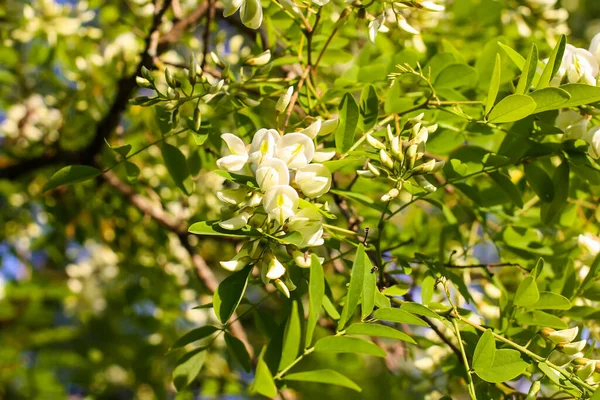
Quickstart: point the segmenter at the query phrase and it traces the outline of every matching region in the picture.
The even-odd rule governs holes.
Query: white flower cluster
[[[82,26],[96,17],[94,11],[88,10],[88,6],[87,1],[78,1],[76,6],[69,4],[63,4],[54,0],[37,0],[29,4],[23,4],[23,16],[26,23],[12,32],[12,38],[24,42],[30,41],[34,37],[39,34],[43,34],[47,37],[50,44],[54,45],[57,41],[58,37],[63,37],[75,35],[95,38],[99,38],[102,34],[100,29],[93,27]]]
[[[221,136],[225,143],[224,156],[217,160],[218,167],[232,173],[244,174],[249,173],[255,178],[258,188],[244,186],[223,190],[217,193],[218,198],[235,209],[235,216],[219,223],[222,228],[228,230],[235,230],[243,228],[251,222],[271,235],[282,235],[286,233],[297,232],[302,235],[302,241],[298,246],[288,251],[299,267],[310,267],[310,259],[308,254],[300,252],[298,248],[304,248],[322,245],[323,226],[319,209],[322,205],[301,201],[301,196],[310,199],[318,198],[329,191],[332,177],[330,171],[322,162],[329,160],[335,155],[335,151],[316,151],[314,140],[317,135],[330,133],[337,127],[337,119],[325,121],[317,120],[304,130],[281,135],[276,129],[261,129],[256,132],[250,145],[234,134],[226,133]],[[289,295],[286,286],[280,279],[285,273],[286,269],[269,250],[257,249],[258,241],[253,244],[248,243],[231,261],[221,262],[224,269],[237,272],[256,259],[263,263],[262,275],[264,281],[274,280],[279,289]]]
[[[595,86],[597,85],[600,72],[600,32],[593,37],[589,49],[577,48],[567,43],[560,67],[556,75],[551,82],[552,85],[557,86],[565,79],[570,83],[583,83]]]
[[[564,138],[566,140],[573,139],[577,140],[578,139],[584,140],[588,145],[588,154],[595,159],[600,159],[600,126],[589,127],[590,121],[588,117],[572,110],[561,110],[556,120],[556,126],[560,128],[565,133]]]
[[[0,125],[0,137],[5,137],[9,139],[14,140],[22,147],[26,147],[29,142],[37,142],[43,139],[54,141],[58,139],[58,130],[62,123],[62,114],[58,109],[49,107],[45,104],[44,98],[38,94],[34,94],[21,104],[17,104],[8,109],[5,120]]]
[[[574,341],[579,332],[579,327],[568,328],[570,329],[555,330],[551,328],[544,328],[541,333],[551,342],[554,344],[555,348],[558,352],[552,353],[550,359],[556,364],[562,366],[567,365],[572,362],[576,363],[575,372],[581,379],[589,379],[589,384],[597,384],[592,378],[592,376],[596,370],[597,365],[600,366],[599,360],[591,360],[584,357],[583,350],[587,344],[585,340]]]
[[[368,32],[369,38],[373,43],[377,35],[380,32],[384,33],[389,32],[389,28],[386,25],[386,23],[394,23],[402,30],[413,35],[419,35],[420,33],[419,29],[415,27],[416,23],[409,24],[408,19],[417,21],[419,19],[414,17],[414,12],[415,8],[406,5],[402,3],[391,3],[391,7],[385,8],[382,13],[372,19],[368,26]],[[423,10],[431,12],[440,12],[445,10],[444,6],[433,2],[433,1],[426,0],[424,1],[419,1],[419,8],[417,11]],[[428,18],[424,20],[431,19],[432,18]]]

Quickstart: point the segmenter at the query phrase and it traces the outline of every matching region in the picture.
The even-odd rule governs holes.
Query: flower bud
[[[154,86],[150,81],[145,78],[138,76],[136,78],[136,82],[138,86],[144,88],[153,89],[154,87]]]
[[[579,329],[577,326],[573,328],[555,331],[548,334],[547,337],[549,340],[556,344],[563,343],[570,343],[574,340],[578,333]]]
[[[376,176],[370,172],[372,171],[367,170],[357,170],[357,174],[362,177],[367,178],[372,178]]]
[[[388,124],[386,128],[386,136],[388,143],[391,143],[394,137],[395,137],[392,131],[391,127],[392,126]]]
[[[199,132],[201,125],[201,116],[200,105],[198,105],[194,111],[193,118],[193,127],[195,132]]]
[[[374,148],[378,150],[385,150],[386,148],[386,146],[381,142],[375,138],[371,135],[370,134],[366,134],[365,136],[368,143]]]
[[[574,355],[582,351],[586,344],[586,340],[582,340],[580,341],[568,343],[560,343],[556,346],[565,354],[570,355]]]
[[[173,76],[169,68],[166,68],[164,73],[166,81],[169,87],[174,88],[174,89],[178,87],[178,83]]]
[[[444,11],[445,9],[445,7],[441,5],[439,5],[430,1],[427,0],[420,3],[423,8],[429,11],[438,12]]]
[[[169,87],[167,90],[167,98],[171,100],[174,100],[179,98],[179,96],[180,96],[178,91],[173,89],[174,88]]]
[[[197,81],[197,77],[198,67],[197,68],[196,60],[194,54],[191,54],[190,59],[190,61],[188,71],[188,80],[191,86],[195,85]]]
[[[270,260],[267,266],[266,277],[269,279],[277,279],[284,275],[286,271],[285,267],[282,265],[274,255],[271,255]]]
[[[322,122],[320,119],[318,119],[309,126],[300,132],[313,139],[318,135],[318,134],[321,128]]]
[[[244,62],[245,65],[252,66],[263,66],[267,64],[271,59],[271,54],[270,50],[266,50],[258,55],[247,59]]]
[[[144,66],[143,66],[141,70],[141,73],[142,77],[153,83],[154,81],[154,77],[150,71]]]
[[[424,113],[420,113],[420,114],[408,120],[404,127],[404,129],[410,129],[422,120],[424,116]]]
[[[425,143],[427,142],[428,138],[429,131],[426,129],[428,128],[422,127],[415,136],[414,139],[414,141],[416,144]]]
[[[392,156],[401,162],[404,158],[402,150],[401,140],[399,136],[393,138],[390,144]]]
[[[431,172],[435,166],[436,162],[436,161],[432,159],[428,161],[419,165],[413,169],[412,170],[413,174],[426,174]]]
[[[310,268],[311,262],[310,255],[307,253],[303,253],[296,249],[291,254],[293,258],[295,263],[301,268]]]
[[[581,367],[576,367],[576,373],[578,377],[585,380],[586,379],[590,377],[594,372],[596,368],[597,361],[595,360],[587,360],[586,358],[587,362]]]
[[[293,86],[290,86],[287,90],[278,100],[276,104],[275,109],[278,114],[280,114],[284,112],[288,106],[291,100],[291,98],[294,92],[294,90]]]
[[[389,169],[392,170],[394,166],[394,163],[389,154],[384,150],[380,150],[379,157],[382,164]]]
[[[392,199],[397,198],[400,193],[400,191],[396,188],[392,188],[388,193],[388,194],[391,200]]]
[[[408,23],[404,17],[398,14],[396,14],[398,27],[406,32],[414,35],[418,35],[420,32],[409,24]]]
[[[431,172],[431,173],[435,173],[441,170],[445,165],[445,161],[441,160],[443,161],[436,161],[435,165]]]
[[[219,224],[220,227],[227,230],[237,230],[242,228],[247,225],[248,221],[253,214],[247,211],[244,211],[231,218],[224,221],[220,221]]]
[[[336,130],[339,123],[339,119],[337,118],[333,118],[335,119],[330,119],[322,122],[320,132],[319,130],[319,135],[324,136],[329,134],[335,131]]]
[[[275,279],[274,283],[278,290],[288,298],[290,298],[290,292],[284,282],[279,279]]]
[[[380,171],[369,161],[367,161],[367,169],[375,176],[380,176]]]
[[[407,148],[405,152],[405,156],[407,160],[407,167],[406,165],[407,170],[412,170],[416,161],[417,147],[418,146],[413,144]]]
[[[429,134],[436,132],[438,128],[438,124],[432,124],[434,125],[427,126],[426,129],[427,129]]]
[[[432,193],[430,192],[434,192],[438,189],[437,188],[429,182],[426,178],[421,175],[416,175],[418,176],[414,176],[414,178],[418,185],[426,191]]]
[[[220,60],[216,53],[212,52],[210,52],[210,56],[213,62],[220,68],[225,68],[225,66],[226,66],[224,62]]]
[[[221,261],[220,265],[225,269],[232,272],[238,271],[244,268],[251,261],[251,257],[249,255],[249,251],[252,246],[243,246],[241,250],[234,256],[232,260],[228,261]]]

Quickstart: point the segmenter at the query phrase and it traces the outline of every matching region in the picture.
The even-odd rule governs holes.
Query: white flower
[[[281,159],[269,158],[262,162],[255,173],[257,182],[260,188],[266,191],[275,186],[284,185],[289,185],[289,171],[287,166]]]
[[[286,185],[274,186],[266,192],[263,197],[262,203],[265,210],[268,215],[282,225],[287,219],[295,215],[298,207],[298,193],[290,186]]]
[[[290,133],[285,135],[280,139],[277,150],[277,157],[285,162],[290,169],[302,168],[313,160],[315,149],[313,141],[307,136],[301,133],[297,132],[295,133]]]
[[[288,298],[290,298],[290,291],[289,289],[284,282],[279,279],[276,279],[274,282],[277,289],[281,292]]]
[[[226,142],[227,148],[224,150],[227,155],[217,160],[217,166],[222,169],[232,172],[237,172],[241,170],[248,161],[248,154],[246,149],[246,145],[242,139],[230,133],[221,134],[221,138]]]
[[[270,261],[267,267],[266,277],[270,279],[277,279],[284,275],[284,274],[286,270],[284,266],[283,266],[275,256],[273,256]]]
[[[590,377],[594,372],[596,368],[596,363],[599,361],[595,360],[588,360],[588,362],[581,368],[576,370],[576,374],[582,379],[586,379]]]
[[[321,163],[330,160],[334,157],[336,153],[335,149],[323,149],[321,150],[315,151],[312,162],[313,161],[319,163]]]
[[[571,356],[575,355],[583,350],[586,344],[586,340],[582,340],[580,341],[574,342],[564,345],[561,350],[564,353]]]
[[[276,104],[275,109],[278,113],[283,113],[288,106],[291,100],[294,90],[293,86],[290,86],[286,92],[279,98]]]
[[[385,19],[385,14],[381,14],[373,20],[368,24],[368,32],[369,38],[371,42],[375,42],[376,37],[378,32],[387,32],[390,30],[384,25]]]
[[[303,237],[303,243],[298,247],[303,248],[313,246],[320,246],[325,242],[322,238],[323,232],[323,227],[320,214],[312,208],[308,207],[302,209],[295,215],[291,218],[288,225],[291,231],[299,232]]]
[[[571,110],[567,110],[563,111],[561,110],[558,115],[555,122],[557,127],[559,127],[565,134],[565,139],[583,139],[586,134],[589,120],[576,111]]]
[[[590,156],[595,159],[600,159],[600,126],[591,129],[587,132],[585,137],[583,139],[589,144],[588,152]]]
[[[574,340],[578,333],[579,329],[578,327],[568,329],[560,330],[552,332],[547,336],[552,342],[557,344],[562,343],[570,343]]]
[[[327,4],[328,2],[329,4],[329,0],[312,0],[313,3],[319,6],[323,6]]]
[[[441,5],[436,4],[430,1],[423,1],[422,3],[421,1],[421,6],[423,6],[423,8],[429,11],[440,12],[445,10],[445,7]]]
[[[257,66],[261,66],[265,65],[269,62],[271,58],[271,54],[270,50],[266,50],[260,54],[251,58],[247,59],[245,62],[246,65]]]
[[[319,133],[319,135],[324,136],[329,134],[335,131],[336,130],[339,123],[339,119],[338,118],[334,118],[334,119],[327,120],[322,122],[321,127]]]
[[[317,136],[321,128],[322,120],[318,119],[314,122],[308,127],[300,132],[304,134],[310,138],[313,139]]]
[[[598,63],[600,64],[600,33],[598,33],[592,38],[591,43],[589,48],[589,52],[593,55],[594,55]]]
[[[219,224],[223,229],[230,230],[237,230],[242,228],[247,225],[248,221],[253,214],[247,211],[244,211],[231,218],[224,221],[220,221]]]
[[[255,133],[250,147],[249,156],[250,161],[258,165],[262,163],[265,158],[272,157],[274,156],[280,137],[279,133],[273,129],[260,129]]]
[[[247,246],[241,249],[230,261],[220,261],[220,265],[225,269],[232,272],[238,271],[244,268],[248,264],[251,259],[249,252],[249,247]]]
[[[574,47],[574,46],[567,44],[565,50],[562,62],[565,66],[566,75],[569,82],[572,83],[582,82],[594,86],[596,85],[596,76],[598,75],[599,69],[598,62],[592,53],[584,49]]]
[[[600,251],[600,238],[596,237],[589,233],[584,234],[580,234],[578,237],[578,244],[580,248],[584,251],[584,256],[583,258],[584,262],[589,263],[593,262],[593,261]]]
[[[310,164],[296,171],[295,181],[302,192],[309,198],[316,198],[328,192],[331,186],[332,176],[328,168],[322,164]]]

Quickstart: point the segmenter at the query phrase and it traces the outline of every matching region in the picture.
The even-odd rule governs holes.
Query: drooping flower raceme
[[[338,122],[316,120],[303,130],[282,135],[275,129],[258,129],[249,145],[236,135],[229,133],[223,134],[223,156],[217,160],[218,167],[231,173],[243,175],[243,179],[253,179],[255,183],[240,185],[220,191],[217,195],[233,212],[232,216],[219,222],[221,228],[227,230],[238,230],[250,226],[276,238],[294,234],[294,243],[286,246],[287,252],[298,266],[305,268],[310,266],[310,255],[299,250],[323,244],[322,205],[315,200],[327,193],[331,186],[332,174],[323,163],[335,156],[335,151],[316,151],[314,139],[320,134],[328,134],[334,130]],[[232,260],[220,262],[223,268],[233,272],[243,269],[248,263],[261,266],[261,275],[265,283],[271,281],[287,296],[295,287],[287,274],[287,269],[274,253],[276,243],[271,239],[266,245],[250,248],[247,242]]]

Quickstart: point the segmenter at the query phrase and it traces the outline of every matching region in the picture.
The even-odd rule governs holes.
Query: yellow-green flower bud
[[[387,168],[391,170],[392,170],[394,166],[394,162],[390,156],[386,151],[382,149],[379,154],[380,162]]]

